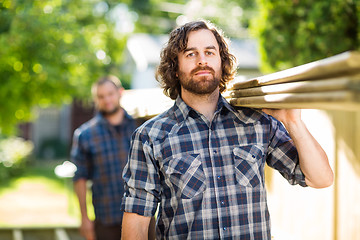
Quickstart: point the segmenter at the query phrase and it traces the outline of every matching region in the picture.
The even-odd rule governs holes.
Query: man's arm
[[[147,217],[134,213],[124,212],[122,224],[122,239],[125,240],[139,240],[148,239],[149,224],[150,224],[151,217]]]
[[[333,182],[333,173],[326,154],[320,145],[311,134],[301,119],[301,110],[298,109],[278,110],[263,109],[264,112],[271,115],[283,123],[294,143],[297,149],[299,158],[300,167],[305,176],[306,184],[311,187],[318,188],[322,188],[330,186]]]
[[[74,190],[78,198],[79,202],[80,209],[81,215],[81,224],[80,229],[81,235],[83,235],[86,239],[87,240],[95,240],[95,235],[93,222],[88,218],[87,211],[86,196],[87,190],[86,183],[87,179],[79,179],[74,182]]]

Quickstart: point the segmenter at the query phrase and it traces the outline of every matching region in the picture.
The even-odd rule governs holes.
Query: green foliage
[[[26,163],[32,153],[34,147],[32,142],[23,140],[25,139],[15,137],[11,137],[13,138],[0,139],[0,181],[2,181],[15,176],[18,176],[23,173],[24,169],[25,169]]]
[[[113,74],[119,76],[125,88],[130,88],[130,76],[126,69],[124,52],[128,33],[133,30],[123,31],[128,20],[135,21],[135,32],[144,32],[154,34],[166,34],[174,28],[179,17],[184,16],[188,19],[206,18],[219,25],[229,37],[240,36],[247,32],[246,28],[255,8],[254,0],[246,0],[197,1],[179,0],[168,1],[158,0],[45,0],[0,0],[0,103],[0,134],[13,134],[14,127],[18,123],[33,119],[32,110],[34,106],[46,107],[53,104],[70,103],[74,97],[81,98],[90,98],[90,84],[100,76],[106,74]]]
[[[143,32],[153,34],[165,34],[170,32],[176,25],[176,18],[183,13],[180,8],[184,8],[187,0],[175,0],[171,1],[155,0],[133,0],[129,3],[129,7],[137,13],[137,21],[135,21],[135,32]]]
[[[242,37],[247,34],[247,29],[250,20],[254,15],[256,11],[256,3],[252,0],[175,0],[171,1],[157,0],[132,0],[129,6],[132,9],[137,12],[138,16],[136,23],[136,32],[145,32],[155,34],[167,34],[177,26],[185,21],[201,19],[207,19],[223,29],[228,36],[233,37]]]
[[[0,94],[0,128],[3,133],[11,133],[16,123],[20,121],[25,121],[31,119],[31,109],[36,105],[43,107],[53,104],[69,103],[75,97],[85,98],[89,97],[91,83],[103,74],[114,74],[125,80],[123,85],[127,88],[130,84],[128,76],[122,75],[120,71],[124,60],[123,52],[126,44],[126,35],[115,30],[115,20],[108,16],[117,5],[118,1],[82,0],[72,1],[49,0],[45,1],[34,0],[22,1],[1,0],[0,5],[0,78],[1,83]]]
[[[261,59],[262,57],[262,70],[265,72],[271,72],[285,69],[335,55],[345,51],[359,49],[360,41],[360,4],[358,0],[322,0],[314,1],[306,0],[302,1],[296,0],[285,0],[281,1],[267,0],[258,0],[260,12],[259,16],[251,25],[252,31],[259,40]]]
[[[250,20],[254,17],[257,10],[257,6],[255,1],[251,0],[221,0],[223,1],[215,0],[201,0],[201,6],[198,10],[194,5],[194,8],[191,15],[192,15],[194,19],[200,18],[204,18],[211,21],[218,26],[224,31],[226,36],[234,38],[248,38],[248,28]]]

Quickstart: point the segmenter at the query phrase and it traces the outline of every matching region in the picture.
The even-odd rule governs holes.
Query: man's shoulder
[[[172,128],[178,123],[174,114],[173,108],[171,108],[166,111],[148,120],[138,127],[136,131],[137,133],[142,134],[149,135],[149,137],[159,137],[167,132],[171,131]]]
[[[129,121],[135,122],[135,120],[133,116],[131,115],[124,109],[124,115],[125,119],[127,119]]]
[[[101,124],[100,118],[98,116],[94,116],[94,117],[82,124],[78,127],[75,131],[79,133],[86,133],[90,132],[94,129],[99,127]]]

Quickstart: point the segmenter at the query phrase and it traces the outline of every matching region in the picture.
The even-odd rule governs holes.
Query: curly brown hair
[[[164,94],[168,96],[172,99],[176,99],[179,94],[181,94],[181,88],[179,79],[177,78],[178,64],[178,54],[186,49],[188,40],[188,36],[190,32],[202,29],[210,30],[214,35],[218,43],[221,60],[222,70],[222,75],[219,86],[220,92],[223,92],[226,88],[226,83],[234,78],[236,71],[235,67],[236,57],[229,52],[228,45],[222,32],[209,22],[201,20],[199,21],[190,22],[173,30],[170,35],[167,45],[162,50],[160,55],[161,59],[155,75],[156,79],[164,90]]]

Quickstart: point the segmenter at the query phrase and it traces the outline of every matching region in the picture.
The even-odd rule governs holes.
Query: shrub
[[[0,181],[5,180],[14,176],[17,176],[23,173],[27,161],[31,155],[34,147],[33,143],[31,141],[27,141],[21,138],[17,137],[10,137],[12,138],[0,139]]]

